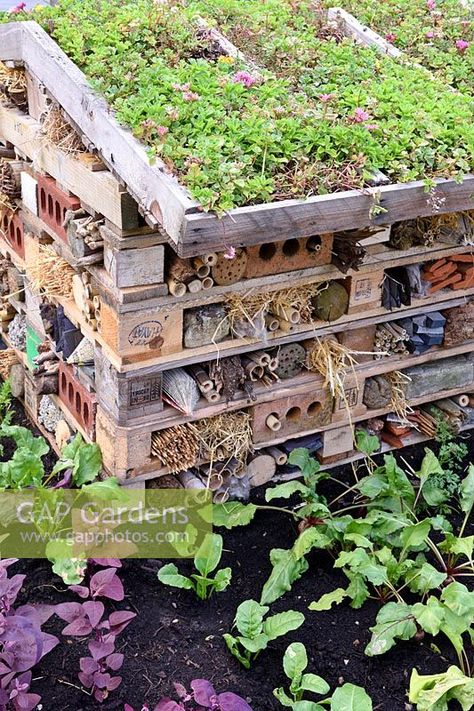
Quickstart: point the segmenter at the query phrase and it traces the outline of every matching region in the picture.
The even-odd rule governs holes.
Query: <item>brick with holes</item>
[[[38,175],[38,212],[39,216],[64,242],[68,242],[66,230],[63,225],[67,210],[78,210],[81,206],[80,202],[77,197],[69,195],[59,188],[54,179],[50,177]]]
[[[301,432],[302,433],[313,430],[330,423],[333,405],[333,401],[328,392],[322,389],[315,389],[306,395],[297,395],[257,405],[251,408],[253,439],[254,443],[268,442]]]
[[[75,375],[73,366],[68,365],[60,360],[59,371],[59,397],[61,401],[67,408],[73,417],[86,433],[90,439],[94,439],[95,435],[95,422],[96,406],[97,406],[95,393],[89,392]]]

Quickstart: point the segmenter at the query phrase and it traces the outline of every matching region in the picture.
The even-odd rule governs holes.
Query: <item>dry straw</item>
[[[27,87],[27,80],[25,71],[20,68],[8,68],[0,61],[0,87],[6,95],[15,94],[26,93]]]
[[[224,413],[212,418],[207,418],[188,425],[195,434],[198,440],[200,449],[199,458],[212,464],[217,461],[228,461],[234,457],[241,467],[245,466],[248,454],[252,448],[252,440],[251,417],[247,412],[234,412],[232,413]]]
[[[43,133],[47,140],[53,144],[63,152],[70,155],[87,152],[86,148],[82,142],[80,137],[74,129],[64,117],[60,109],[57,105],[51,105],[44,113],[41,119]]]
[[[40,244],[38,256],[34,263],[27,264],[26,273],[29,280],[34,291],[41,293],[47,298],[56,297],[63,297],[68,299],[73,297],[73,278],[76,272],[65,260],[60,257],[50,245]]]
[[[406,395],[407,386],[411,379],[401,371],[394,371],[385,375],[391,387],[391,406],[393,411],[402,422],[408,422],[408,416],[413,414],[413,410],[408,403]]]
[[[324,285],[312,284],[270,292],[263,292],[251,291],[243,295],[234,293],[228,294],[226,298],[227,310],[227,316],[232,332],[239,332],[239,325],[244,321],[257,330],[260,330],[259,324],[267,313],[274,313],[284,317],[293,311],[299,312],[299,323],[312,323],[312,305],[311,300],[324,289]]]

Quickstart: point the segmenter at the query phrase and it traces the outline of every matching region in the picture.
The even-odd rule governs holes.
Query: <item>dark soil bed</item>
[[[126,561],[121,573],[126,593],[126,599],[119,607],[135,610],[139,614],[119,639],[119,650],[127,655],[122,671],[123,683],[103,706],[92,700],[81,688],[77,678],[78,660],[85,650],[85,643],[67,638],[47,656],[36,671],[32,690],[42,694],[43,711],[88,711],[92,709],[122,709],[125,701],[139,711],[145,701],[152,707],[162,696],[172,692],[172,681],[187,683],[197,677],[209,678],[219,691],[232,690],[246,698],[256,711],[272,711],[281,708],[271,694],[275,687],[285,684],[281,663],[283,652],[291,641],[301,641],[306,645],[310,662],[308,670],[323,676],[333,687],[345,681],[363,685],[372,697],[375,709],[382,711],[403,711],[408,710],[406,692],[411,671],[415,667],[423,674],[444,671],[455,659],[448,645],[444,646],[441,635],[436,641],[440,654],[431,647],[429,637],[419,642],[402,642],[384,656],[370,659],[363,654],[379,605],[370,601],[360,610],[354,610],[344,603],[327,612],[317,613],[308,611],[309,602],[346,583],[345,577],[332,569],[329,555],[313,553],[310,557],[310,569],[290,592],[272,606],[273,612],[291,609],[301,610],[307,617],[300,629],[274,642],[247,672],[227,651],[221,635],[231,628],[236,608],[245,598],[259,598],[262,586],[270,572],[269,552],[272,547],[289,548],[298,532],[291,517],[282,513],[267,511],[259,513],[250,526],[224,532],[225,553],[222,563],[233,568],[233,580],[229,589],[206,602],[198,602],[192,593],[165,587],[157,581],[156,572],[163,561]],[[50,564],[44,561],[23,560],[11,570],[28,574],[20,601],[37,602],[56,602],[76,599],[51,572]],[[404,450],[403,457],[414,463],[424,454],[422,449]],[[59,633],[61,627],[54,622],[45,629]],[[338,476],[350,478],[350,469],[338,471]],[[190,566],[186,560],[177,564],[185,572]],[[262,500],[262,492],[257,492],[256,499]]]

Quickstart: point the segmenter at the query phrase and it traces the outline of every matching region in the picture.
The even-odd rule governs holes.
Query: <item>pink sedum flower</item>
[[[377,124],[370,123],[366,123],[368,124],[365,124],[365,128],[369,131],[373,131],[377,129],[378,128]]]
[[[466,41],[462,39],[456,41],[455,45],[458,52],[458,53],[463,54],[465,53],[469,46],[469,42]]]
[[[234,74],[232,79],[233,83],[238,83],[248,88],[252,87],[258,80],[247,71],[239,71]]]
[[[162,137],[166,135],[168,133],[169,129],[166,127],[162,125],[158,125],[156,128],[156,130],[159,136]]]
[[[426,31],[425,37],[428,39],[433,39],[434,37],[434,32],[432,31],[428,31],[427,33]]]
[[[352,122],[357,123],[364,123],[364,122],[369,120],[370,116],[370,114],[362,108],[359,107],[355,109],[354,113],[351,117]]]
[[[223,254],[224,258],[230,260],[234,259],[236,256],[236,250],[234,246],[229,246]]]
[[[436,8],[436,4],[435,0],[427,0],[426,5],[428,9],[428,10],[432,11]]]
[[[321,102],[326,104],[327,103],[331,102],[335,97],[334,94],[326,93],[319,95],[319,97],[318,97]]]
[[[385,40],[388,42],[392,43],[396,40],[396,36],[393,32],[389,32],[385,34]]]
[[[182,95],[182,97],[185,101],[190,102],[196,101],[200,98],[198,94],[194,92],[190,91],[184,91]]]
[[[10,7],[9,13],[12,14],[18,14],[25,10],[26,12],[26,2],[20,2],[15,6],[11,8]]]

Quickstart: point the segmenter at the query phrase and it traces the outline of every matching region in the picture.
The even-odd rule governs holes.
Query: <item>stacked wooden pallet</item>
[[[15,393],[23,396],[27,412],[59,448],[74,430],[101,445],[105,471],[134,484],[176,471],[183,485],[210,485],[220,502],[233,491],[268,481],[298,443],[311,448],[326,465],[353,455],[353,425],[382,420],[383,442],[413,434],[412,425],[385,418],[400,414],[390,373],[407,372],[406,406],[414,408],[441,398],[474,393],[471,330],[465,339],[444,341],[444,322],[453,323],[459,310],[473,322],[474,268],[471,247],[463,230],[446,235],[445,224],[430,246],[395,249],[390,243],[390,224],[434,214],[439,225],[440,210],[425,199],[422,184],[390,185],[375,189],[385,211],[373,214],[368,196],[356,191],[241,210],[222,218],[200,212],[176,183],[143,161],[141,148],[106,115],[110,131],[99,132],[96,123],[82,109],[89,90],[79,82],[70,82],[67,96],[49,68],[68,72],[69,63],[48,37],[24,32],[21,53],[12,34],[0,54],[5,60],[28,60],[27,113],[5,102],[0,107],[1,170],[0,193],[10,201],[3,202],[0,241],[3,308],[1,326],[5,343],[23,366],[23,379],[15,373]],[[88,147],[66,152],[48,139],[42,119],[52,108],[82,132]],[[442,214],[473,210],[472,177],[461,184],[441,182]],[[398,306],[384,298],[388,282],[408,284]],[[154,202],[144,193],[142,176],[157,186]],[[357,261],[346,263],[355,237]],[[337,379],[329,371],[339,357]]]

